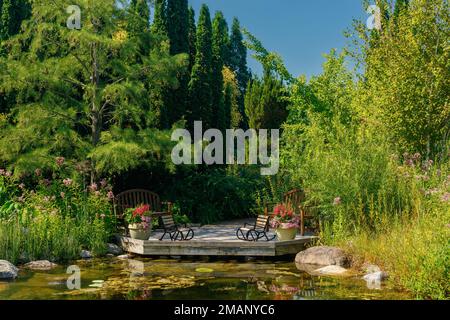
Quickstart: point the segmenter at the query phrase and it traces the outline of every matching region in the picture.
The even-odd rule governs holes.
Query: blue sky
[[[268,50],[278,52],[283,58],[289,71],[296,77],[302,74],[309,76],[320,73],[323,60],[322,54],[329,52],[331,48],[341,49],[348,42],[342,33],[350,27],[354,18],[364,19],[368,16],[363,9],[361,0],[217,0],[188,0],[195,10],[197,19],[200,5],[205,3],[209,6],[212,16],[216,10],[222,10],[230,26],[234,15],[240,19],[241,25],[245,27],[259,39],[260,39]],[[253,71],[259,73],[260,69],[258,63],[250,59],[249,64]]]

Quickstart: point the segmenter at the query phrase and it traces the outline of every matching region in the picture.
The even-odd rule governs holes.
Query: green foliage
[[[214,128],[220,129],[223,132],[229,128],[227,119],[230,119],[229,114],[225,109],[224,85],[223,70],[225,62],[228,56],[229,43],[228,28],[227,24],[222,12],[218,11],[215,16],[213,22],[212,55],[213,53],[212,76],[212,97],[213,115],[214,113],[213,122]]]
[[[352,105],[355,89],[354,80],[351,72],[347,69],[345,63],[346,55],[343,51],[339,56],[334,49],[330,54],[325,55],[325,60],[322,74],[315,76],[307,83],[304,77],[300,77],[293,85],[291,91],[288,124],[303,124],[307,125],[309,123],[308,114],[320,114],[322,121],[329,121],[334,115],[339,115],[341,122],[349,124],[353,113]]]
[[[188,168],[181,173],[182,179],[173,184],[169,193],[172,194],[179,204],[181,213],[188,215],[193,221],[205,224],[209,224],[221,221],[240,218],[247,216],[253,211],[255,202],[254,194],[263,184],[259,174],[258,168],[244,167],[229,167],[225,169],[220,168],[207,170],[196,170]]]
[[[389,130],[392,140],[401,150],[411,152],[418,151],[431,158],[438,154],[445,155],[444,145],[449,136],[450,109],[449,104],[450,73],[448,42],[450,35],[448,26],[450,19],[448,1],[438,0],[427,1],[423,0],[417,0],[410,3],[408,8],[402,4],[401,14],[389,22],[378,36],[377,45],[368,46],[365,53],[367,68],[365,75],[365,81],[361,83],[360,103],[361,109],[367,119],[378,122]],[[366,43],[371,41],[369,37]]]
[[[197,29],[196,52],[195,63],[192,70],[191,79],[189,83],[189,92],[191,113],[190,116],[190,125],[193,125],[193,121],[203,121],[204,128],[210,128],[213,126],[212,113],[212,88],[211,84],[212,78],[212,27],[209,9],[205,4],[201,7]]]
[[[92,155],[92,168],[105,171],[104,165],[110,161],[112,153],[118,165],[107,169],[110,173],[114,173],[114,168],[121,170],[131,167],[127,163],[130,158],[141,158],[142,152],[136,147],[121,148],[117,141],[105,141],[100,138],[110,135],[113,128],[129,128],[135,131],[135,138],[147,126],[161,127],[167,114],[156,99],[148,99],[159,95],[164,87],[176,84],[176,74],[188,64],[184,55],[171,56],[168,45],[157,37],[153,38],[147,31],[146,38],[151,44],[145,51],[140,41],[136,41],[136,35],[129,36],[128,32],[121,26],[126,24],[121,15],[121,9],[112,1],[91,6],[81,2],[85,19],[82,30],[75,32],[64,27],[63,17],[50,5],[40,5],[37,0],[33,20],[45,19],[56,23],[41,24],[36,32],[30,20],[24,33],[10,39],[7,44],[10,54],[0,62],[5,65],[2,76],[1,91],[13,95],[17,94],[12,108],[15,112],[8,126],[0,134],[2,152],[0,158],[14,167],[22,167],[31,158],[37,159],[28,164],[44,165],[48,159],[60,155],[78,161]],[[121,159],[117,150],[126,150]],[[16,56],[16,48],[22,48],[21,54]],[[27,39],[28,46],[23,47],[22,40]],[[91,173],[93,178],[100,173],[95,170]],[[105,21],[100,27],[95,21]],[[14,139],[16,144],[6,143]],[[17,174],[24,170],[18,168]]]
[[[195,12],[193,8],[189,6],[189,36],[188,34],[189,40],[189,62],[190,60],[189,67],[189,73],[193,72],[192,71],[192,67],[193,67],[195,63],[196,51],[196,33],[197,33],[195,21]]]
[[[34,176],[28,176],[20,180],[2,170],[0,176],[0,258],[8,260],[14,263],[43,259],[62,261],[72,260],[78,258],[81,250],[88,249],[99,255],[104,254],[106,249],[105,244],[113,234],[115,226],[115,219],[111,210],[112,206],[109,200],[111,187],[103,180],[99,185],[95,184],[86,189],[82,176],[69,177],[65,174],[72,172],[59,158],[53,171],[37,170]]]
[[[141,34],[149,31],[150,25],[150,4],[148,0],[132,0],[128,9],[129,15],[130,15],[127,20],[127,30],[132,34]]]
[[[240,129],[240,125],[243,121],[243,118],[239,108],[239,102],[240,92],[238,83],[236,77],[235,73],[231,71],[228,67],[224,67],[222,71],[224,82],[224,100],[225,124],[226,128]]]
[[[167,5],[167,22],[168,34],[171,44],[171,54],[174,55],[181,53],[189,53],[189,17],[188,0],[168,0]]]
[[[170,52],[172,55],[181,54],[185,54],[186,56],[190,53],[189,42],[189,13],[187,0],[168,0],[167,5],[167,24],[168,36],[170,43]],[[177,75],[178,82],[178,86],[165,92],[165,102],[168,113],[168,128],[180,120],[186,115],[187,104],[188,100],[188,86],[190,74],[187,71],[189,70],[184,70]]]
[[[278,80],[271,76],[267,76],[261,82],[259,79],[255,79],[249,82],[245,97],[245,110],[248,120],[250,128],[259,129],[278,129],[287,117],[287,91],[280,80]]]
[[[237,126],[244,128],[248,126],[246,117],[245,113],[244,98],[247,86],[248,81],[251,79],[251,75],[247,65],[247,49],[243,41],[243,37],[239,20],[236,18],[234,18],[232,24],[230,39],[229,58],[226,64],[236,75],[238,85],[240,92],[238,99],[239,111],[241,115],[242,122]]]
[[[154,16],[153,21],[151,28],[152,33],[164,36],[168,36],[168,28],[167,23],[168,25],[167,12],[167,0],[155,0]]]
[[[275,77],[283,81],[291,82],[294,79],[285,66],[283,60],[279,54],[274,52],[270,52],[263,46],[262,42],[247,30],[245,28],[243,31],[247,39],[244,43],[246,47],[254,52],[253,57],[262,64],[264,71],[264,77]]]
[[[31,13],[31,8],[30,4],[28,0],[2,0],[0,3],[0,41],[5,40],[12,36],[16,34],[20,31],[21,24],[23,20],[28,18]]]

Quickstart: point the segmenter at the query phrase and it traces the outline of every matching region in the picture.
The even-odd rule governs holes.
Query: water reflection
[[[261,299],[278,300],[331,299],[409,299],[408,295],[391,288],[368,283],[358,277],[341,279],[337,278],[315,277],[298,270],[293,263],[286,261],[205,260],[199,261],[195,257],[191,260],[185,259],[174,260],[170,259],[135,259],[121,260],[117,259],[85,261],[78,261],[81,271],[81,290],[68,290],[64,283],[67,278],[64,267],[47,272],[34,272],[22,270],[19,279],[10,283],[0,283],[0,299],[125,299],[136,300],[159,299],[192,299],[207,300],[214,299],[237,300],[257,300]],[[372,291],[372,285],[377,289]]]

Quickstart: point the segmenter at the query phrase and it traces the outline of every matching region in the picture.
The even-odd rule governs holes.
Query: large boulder
[[[58,265],[47,260],[39,260],[41,261],[36,261],[30,262],[24,265],[25,268],[33,270],[44,271],[50,270],[56,267]]]
[[[18,273],[19,269],[9,262],[5,260],[0,260],[0,280],[9,280],[17,278]]]
[[[109,243],[108,242],[107,247],[108,254],[112,254],[113,255],[118,256],[123,254],[123,252],[122,248],[115,244]]]
[[[309,265],[328,266],[333,265],[342,267],[346,267],[350,266],[351,259],[342,249],[335,247],[321,246],[313,247],[306,250],[298,253],[295,259],[296,265]]]
[[[93,257],[90,251],[86,250],[82,250],[80,255],[82,259],[91,259]]]

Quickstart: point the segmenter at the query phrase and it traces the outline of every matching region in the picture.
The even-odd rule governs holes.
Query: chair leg
[[[189,229],[184,239],[185,241],[189,241],[193,239],[195,234],[193,230],[194,229]]]
[[[244,241],[248,241],[248,237],[246,237],[246,236],[243,232],[241,228],[239,228],[238,230],[237,228],[236,235],[238,239]]]
[[[168,233],[165,231],[161,238],[160,237],[159,241],[162,241],[166,235]]]
[[[259,235],[257,231],[253,230],[249,230],[247,233],[247,241],[256,242],[258,241],[259,237]],[[251,240],[250,238],[251,235]]]
[[[273,237],[269,238],[266,232],[264,232],[264,237],[267,239],[265,240],[269,242],[275,239],[276,237],[276,235],[273,235]]]
[[[171,241],[182,241],[184,240],[184,236],[182,232],[180,231],[175,231],[174,234],[173,240]],[[177,239],[180,237],[182,239]]]

